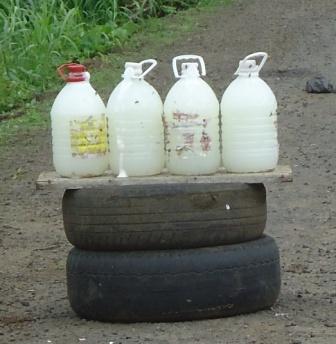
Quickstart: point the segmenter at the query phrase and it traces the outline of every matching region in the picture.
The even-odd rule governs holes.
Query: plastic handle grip
[[[57,68],[57,71],[60,77],[65,81],[67,81],[67,75],[65,73],[65,68],[66,70],[68,66],[72,64],[73,63],[65,63],[67,64],[63,64]]]
[[[243,62],[247,60],[254,59],[260,57],[262,57],[262,59],[258,67],[257,71],[259,72],[261,70],[265,63],[268,57],[268,54],[265,52],[258,52],[251,54],[247,56],[243,59]]]
[[[156,67],[157,63],[157,61],[153,59],[146,59],[148,60],[144,60],[140,62],[141,66],[145,65],[146,64],[152,64],[138,77],[142,78],[148,74],[152,69]]]
[[[181,55],[173,58],[172,63],[174,74],[176,78],[180,78],[181,76],[181,74],[179,74],[177,66],[177,62],[181,60],[198,60],[199,64],[200,62],[201,70],[201,75],[204,76],[206,75],[205,63],[203,58],[201,56],[197,55]]]

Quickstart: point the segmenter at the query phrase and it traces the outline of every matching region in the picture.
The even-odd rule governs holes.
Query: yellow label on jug
[[[108,147],[107,139],[107,135],[106,120],[105,115],[101,115],[101,117],[96,117],[94,118],[91,116],[85,119],[75,120],[70,121],[70,128],[71,150],[73,157],[92,158],[102,155],[106,154]]]

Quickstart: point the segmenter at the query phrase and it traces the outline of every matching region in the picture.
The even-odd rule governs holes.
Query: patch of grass
[[[119,46],[138,30],[143,19],[154,16],[160,17],[196,5],[201,0],[38,0],[0,0],[0,47],[0,114],[13,108],[34,96],[36,92],[44,91],[55,82],[55,76],[53,72],[56,66],[66,61],[89,58],[99,54],[107,53],[115,46]]]
[[[138,50],[146,46],[146,51],[142,51],[143,57],[155,56],[156,52],[163,46],[173,43],[178,37],[197,29],[198,13],[215,9],[217,5],[228,5],[233,0],[203,0],[200,5],[195,8],[185,11],[180,12],[175,15],[162,18],[151,18],[144,21],[138,25],[137,32],[132,34],[125,42],[122,47],[114,51],[113,54],[107,55],[102,54],[97,57],[84,59],[90,70],[95,70],[92,74],[92,83],[97,90],[106,98],[111,91],[111,85],[115,85],[119,81],[125,59],[125,51],[128,56],[138,55]],[[22,106],[19,111],[24,111],[24,116],[4,121],[0,121],[0,146],[15,141],[15,134],[21,131],[29,130],[35,128],[46,129],[50,124],[49,114],[52,103],[56,94],[63,86],[62,81],[57,79],[55,71],[50,72],[50,69],[47,74],[52,74],[53,81],[45,86],[50,94],[42,97],[42,101],[30,101]],[[14,115],[18,110],[13,110]],[[1,79],[0,81],[0,93],[1,91]],[[65,61],[63,59],[59,64]]]
[[[50,124],[49,111],[50,113],[50,101],[45,101],[38,104],[34,104],[26,106],[24,115],[14,119],[6,120],[0,122],[0,148],[9,144],[14,144],[23,132],[36,129],[43,130],[47,128]]]

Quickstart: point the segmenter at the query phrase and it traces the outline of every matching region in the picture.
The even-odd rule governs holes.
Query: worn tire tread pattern
[[[63,216],[65,232],[70,243],[79,248],[89,250],[119,250],[176,249],[212,246],[236,243],[257,239],[261,236],[264,230],[266,221],[266,193],[263,184],[237,184],[219,185],[215,184],[210,186],[196,185],[164,188],[157,186],[142,188],[134,186],[124,187],[117,189],[94,189],[66,190],[63,199]]]
[[[267,308],[273,305],[277,298],[280,290],[280,266],[278,249],[273,239],[264,235],[261,239],[239,244],[195,249],[148,251],[114,252],[102,252],[86,251],[74,248],[69,254],[67,264],[68,295],[73,310],[81,317],[92,320],[121,322],[156,321],[171,321],[190,320],[228,316],[251,312]]]

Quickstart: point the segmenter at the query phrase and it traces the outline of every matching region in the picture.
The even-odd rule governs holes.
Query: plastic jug
[[[259,73],[266,61],[268,55],[263,52],[259,52],[246,56],[239,64],[239,66],[235,74],[239,76],[228,86],[223,95],[221,103],[222,127],[222,154],[223,164],[227,171],[232,172],[258,172],[272,170],[276,167],[278,161],[279,151],[279,146],[277,138],[277,101],[270,87],[259,77]],[[258,66],[256,59],[263,58]]]
[[[170,90],[166,98],[164,105],[164,120],[166,139],[166,162],[169,172],[173,174],[190,175],[198,175],[215,173],[220,165],[219,113],[219,103],[214,92],[211,88],[200,76],[199,67],[198,63],[192,62],[184,62],[181,66],[182,71],[181,76],[178,71],[177,64],[178,60],[196,60],[200,63],[202,77],[206,75],[204,60],[201,56],[193,55],[182,55],[173,58],[173,69],[175,77],[180,79],[173,86]]]
[[[98,176],[104,173],[108,167],[108,151],[106,117],[106,109],[102,100],[89,82],[90,76],[83,65],[72,63],[60,66],[58,69],[60,76],[66,81],[66,85],[57,96],[51,110],[52,139],[54,168],[61,176],[68,177],[85,177]]]
[[[159,174],[162,170],[164,166],[164,138],[162,117],[163,111],[163,106],[161,98],[157,92],[144,78],[157,64],[156,60],[150,59],[138,63],[126,62],[125,69],[122,80],[113,91],[108,101],[107,110],[109,127],[110,161],[110,167],[113,173],[120,177],[133,176],[145,176]],[[151,65],[143,72],[143,66],[147,64]]]

